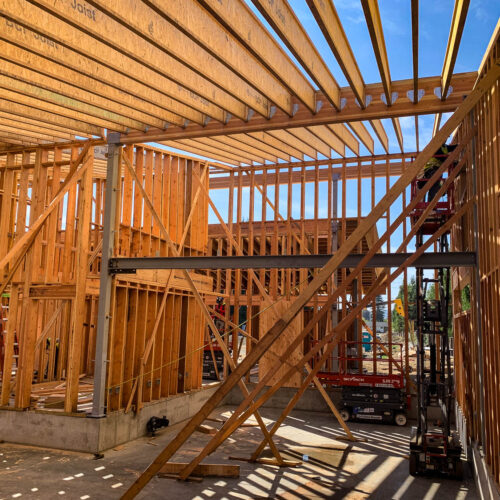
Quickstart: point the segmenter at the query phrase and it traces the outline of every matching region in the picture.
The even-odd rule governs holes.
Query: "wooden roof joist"
[[[288,130],[269,130],[268,134],[278,139],[288,145],[299,151],[303,154],[308,156],[311,158],[317,158],[317,151],[307,143],[303,141],[296,135],[291,134]]]
[[[295,158],[299,160],[303,160],[304,153],[299,150],[295,148],[291,145],[281,140],[277,137],[265,132],[258,131],[256,132],[249,132],[247,135],[268,145],[279,150],[280,151],[290,155]]]
[[[224,154],[228,153],[236,157],[240,158],[240,161],[251,164],[253,162],[261,163],[265,163],[265,159],[261,156],[256,153],[252,153],[247,151],[244,151],[226,142],[225,141],[223,136],[213,138],[200,138],[196,139],[196,142],[214,149],[214,151],[219,151]],[[275,162],[275,160],[270,160]]]
[[[43,8],[31,4],[27,5],[23,0],[0,0],[0,12],[4,15],[36,32],[41,33],[55,42],[57,47],[66,46],[78,52],[84,57],[90,57],[102,64],[109,66],[126,75],[132,75],[136,79],[148,82],[150,86],[158,88],[188,104],[212,103],[239,118],[246,119],[249,111],[245,105],[172,57],[162,51],[152,52],[153,47],[143,39],[135,35],[118,23],[107,16],[103,16],[104,22],[100,29],[109,29],[106,35],[102,35],[106,42],[100,40],[99,36],[89,35],[81,29],[92,28],[91,20],[80,15],[67,4],[57,4],[57,8],[48,2],[39,3]],[[120,51],[121,46],[120,39],[124,44],[133,45],[131,52]],[[81,28],[77,29],[68,23],[72,21]],[[17,30],[14,25],[10,30]]]
[[[306,0],[324,36],[336,58],[353,91],[362,107],[364,107],[365,101],[365,84],[348,40],[339,18],[333,2],[326,2],[319,0]]]
[[[43,135],[65,138],[69,135],[103,135],[103,129],[118,133],[125,144],[157,141],[169,143],[184,141],[186,149],[233,165],[298,160],[339,155],[360,154],[360,142],[373,155],[375,151],[374,137],[365,124],[369,121],[385,152],[389,152],[389,141],[381,119],[391,119],[401,152],[404,139],[398,117],[453,112],[472,88],[477,74],[452,75],[455,60],[470,0],[456,0],[442,76],[418,79],[418,0],[412,0],[413,80],[392,81],[377,0],[361,0],[381,78],[381,83],[366,85],[333,2],[306,1],[350,86],[341,88],[287,0],[251,0],[271,26],[272,31],[256,16],[245,0],[185,0],[181,2],[165,2],[161,0],[87,0],[88,15],[82,15],[71,3],[49,0],[0,0],[0,12],[4,26],[0,34],[1,88],[0,112],[9,113],[4,101],[23,107],[11,112],[20,118],[37,120],[44,129],[37,132]],[[19,126],[19,134],[35,133],[34,122]],[[52,127],[64,126],[63,118],[69,130],[49,132]],[[282,47],[278,38],[289,48],[293,58]],[[14,123],[5,121],[3,127],[13,127]],[[435,88],[443,90],[437,98]]]
[[[57,101],[63,104],[67,98],[72,98],[98,107],[105,110],[129,117],[154,127],[165,127],[170,123],[183,126],[186,119],[165,109],[86,77],[76,72],[60,66],[26,51],[21,52],[21,56],[28,55],[26,62],[31,67],[25,67],[5,60],[5,54],[10,53],[13,46],[4,42],[0,41],[0,55],[2,59],[2,70],[4,74],[22,81],[32,83],[39,87],[49,90],[63,97]],[[92,92],[74,85],[83,80],[86,87],[92,87]],[[203,123],[202,114],[195,112],[198,116],[197,123]],[[68,73],[64,81],[58,80],[63,72]],[[20,52],[20,48],[15,48]]]
[[[0,123],[9,124],[20,129],[30,129],[44,131],[50,134],[58,136],[61,134],[65,134],[78,135],[84,137],[90,137],[92,134],[87,134],[77,130],[73,130],[69,127],[63,127],[51,123],[41,122],[35,119],[33,119],[0,111]]]
[[[442,70],[441,93],[441,98],[445,99],[449,88],[453,71],[457,56],[464,27],[470,2],[470,0],[456,0],[455,2],[448,42]]]
[[[340,91],[339,86],[297,17],[286,0],[276,0],[272,2],[261,0],[251,0],[280,37],[285,44],[297,59],[309,75],[322,91],[331,104],[337,109],[341,110]]]
[[[53,45],[42,42],[40,37],[27,28],[17,29],[10,23],[0,36],[11,44],[2,45],[2,56],[12,61],[38,70],[41,62],[47,75],[110,98],[120,96],[127,101],[127,94],[134,96],[143,101],[154,104],[196,123],[204,123],[204,114],[222,122],[226,117],[223,110],[203,99],[192,95],[178,85],[146,68],[135,80],[133,70],[141,66],[133,60],[129,72],[119,73],[121,67],[112,60],[107,64],[114,65],[115,70],[88,57],[92,52],[83,54],[57,43]],[[182,97],[184,102],[172,98],[172,96]],[[119,54],[118,63],[123,58]]]
[[[205,11],[193,3],[187,6],[185,2],[148,2],[150,6],[130,0],[118,3],[108,0],[93,0],[93,4],[102,12],[108,13],[142,37],[161,49],[161,54],[153,49],[151,55],[156,58],[165,59],[164,54],[168,53],[175,59],[198,73],[214,84],[262,115],[268,117],[273,103],[288,114],[292,114],[291,94],[284,88],[280,82],[266,71],[262,71],[262,65],[245,51],[237,41],[228,33],[221,33],[222,27],[214,21],[211,25],[215,31],[207,34],[214,40],[219,34],[220,40],[213,43],[221,43],[217,58],[202,48],[191,37],[199,38],[197,34],[188,36],[164,18],[179,20],[185,12],[189,19],[190,24],[201,30],[203,22],[208,23],[210,19],[206,15],[201,23],[199,17]],[[98,22],[90,23],[93,27],[92,31],[95,36],[102,37],[105,25],[111,27],[110,19],[98,12]],[[129,40],[117,46],[128,53],[134,53],[135,44],[139,42],[129,35]],[[151,64],[156,63],[143,55],[143,59]],[[178,78],[177,69],[173,77]]]
[[[235,166],[239,166],[241,163],[241,159],[228,153],[218,151],[213,148],[204,145],[191,140],[180,140],[178,141],[160,141],[159,143],[182,151],[186,151],[201,156],[211,158],[215,160]]]
[[[69,141],[74,139],[74,135],[70,133],[64,133],[46,129],[41,127],[31,126],[27,124],[23,124],[20,126],[15,122],[0,119],[0,130],[29,137],[35,138],[39,138],[44,140],[48,137],[52,137],[52,142],[65,141]]]
[[[237,0],[222,2],[215,0],[198,0],[202,5],[251,53],[292,92],[309,109],[314,112],[316,108],[316,96],[313,88],[302,73],[296,66],[243,0]],[[203,31],[197,30],[196,35],[201,43],[208,49],[208,45],[214,36],[212,31],[206,29],[214,27],[212,23],[201,26]],[[211,44],[214,56],[220,46],[215,47]],[[186,19],[182,24],[181,30],[186,28]],[[214,30],[219,37],[220,41],[220,34],[218,30]],[[176,2],[169,2],[169,9],[171,4]]]
[[[392,85],[388,57],[377,0],[362,0],[362,4],[375,55],[379,69],[384,90],[386,102],[388,106],[392,106],[393,98]],[[402,152],[403,150],[403,137],[401,127],[397,117],[391,117],[391,119],[397,140]]]
[[[258,149],[253,145],[249,145],[245,140],[241,140],[239,137],[249,137],[243,134],[241,134],[237,136],[217,136],[214,140],[215,144],[223,144],[232,148],[236,151],[249,155],[258,157],[262,160],[261,163],[264,163],[266,160],[273,163],[278,163],[278,158],[277,156]]]
[[[70,118],[47,112],[31,105],[31,103],[25,103],[9,101],[0,97],[0,111],[25,118],[35,119],[43,123],[66,127],[70,130],[77,130],[82,132],[82,134],[93,135],[102,137],[104,134],[103,127],[86,123],[78,119]]]
[[[292,154],[286,153],[268,143],[258,139],[248,134],[236,134],[231,136],[227,136],[227,138],[233,138],[238,141],[252,147],[257,153],[262,152],[275,156],[275,157],[285,161],[291,161]]]
[[[110,124],[109,128],[113,128],[113,123],[121,124],[136,129],[143,129],[149,126],[159,128],[166,128],[170,122],[182,127],[186,123],[184,119],[165,110],[162,118],[155,117],[131,106],[127,106],[78,88],[73,85],[58,81],[52,78],[13,64],[8,61],[2,61],[2,75],[0,75],[0,86],[24,93],[77,111],[84,110],[89,114],[104,119],[109,120]]]
[[[139,142],[219,135],[265,131],[269,133],[286,128],[304,127],[337,123],[348,123],[356,131],[353,126],[361,121],[425,114],[433,114],[437,112],[453,112],[463,100],[471,91],[477,77],[477,72],[453,74],[452,83],[453,90],[444,102],[434,94],[434,89],[440,86],[440,76],[436,76],[419,79],[419,89],[424,96],[415,105],[407,93],[412,89],[413,79],[392,81],[392,92],[398,96],[391,106],[387,106],[379,97],[383,91],[383,87],[381,83],[366,85],[366,92],[373,97],[370,105],[362,110],[355,102],[353,93],[349,86],[341,90],[341,97],[346,99],[346,103],[341,112],[336,111],[333,107],[322,98],[324,104],[315,115],[301,106],[297,112],[292,118],[279,110],[269,120],[255,114],[246,122],[233,117],[224,125],[213,122],[209,122],[204,128],[192,123],[181,129],[173,126],[165,131],[149,130],[147,134],[132,132],[120,138],[124,143]]]

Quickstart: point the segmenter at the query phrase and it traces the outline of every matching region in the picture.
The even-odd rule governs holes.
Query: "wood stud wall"
[[[468,437],[473,442],[482,444],[486,462],[495,481],[500,485],[500,429],[499,425],[500,407],[500,313],[500,111],[500,83],[498,79],[491,90],[483,96],[470,115],[463,122],[457,134],[458,143],[469,131],[472,124],[478,128],[473,150],[472,144],[468,150],[468,159],[465,172],[457,182],[456,191],[457,202],[461,203],[474,198],[474,175],[476,180],[477,206],[477,229],[475,225],[473,210],[469,211],[454,228],[453,250],[477,250],[479,283],[474,273],[463,269],[457,270],[453,277],[456,389],[457,401],[466,420]],[[494,65],[499,63],[500,53],[500,30],[497,29],[482,64],[480,75],[484,74]],[[468,286],[470,290],[471,309],[465,311],[461,300],[462,291]],[[480,310],[476,308],[475,298],[479,298]],[[477,249],[474,236],[477,230]],[[481,393],[484,399],[482,408]]]
[[[13,268],[13,263],[2,269],[0,282],[5,293],[1,303],[9,309],[2,309],[6,325],[2,351],[2,382],[1,405],[27,409],[32,403],[32,390],[44,384],[65,380],[64,411],[75,412],[78,408],[79,379],[84,375],[92,376],[94,367],[105,179],[93,174],[94,148],[89,148],[83,159],[84,172],[79,182],[74,184],[48,217],[7,287],[7,279]],[[108,395],[108,411],[118,410],[201,387],[201,361],[205,327],[200,310],[181,275],[174,274],[154,338],[150,339],[165,290],[166,273],[145,271],[136,275],[122,275],[114,280],[109,350]],[[0,229],[4,236],[0,240],[0,259],[4,258],[15,243],[44,211],[67,175],[70,165],[80,155],[81,145],[36,148],[0,155]],[[202,167],[199,161],[177,156],[154,148],[129,145],[123,151],[131,162],[175,243],[180,242],[191,208],[193,215],[182,251],[183,255],[204,255],[206,251],[208,206],[206,197],[202,192],[193,206]],[[122,179],[118,201],[119,224],[115,244],[115,256],[165,256],[169,254],[166,243],[127,170],[122,167]],[[193,278],[204,292],[212,289],[211,278],[195,272]],[[139,373],[143,374],[139,390],[132,390]],[[146,356],[144,351],[148,339],[152,345]],[[208,182],[206,175],[200,182]]]
[[[392,176],[398,176],[413,159],[411,155],[393,155],[385,158],[376,157],[336,160],[329,162],[309,162],[295,166],[291,164],[252,167],[230,172],[220,172],[211,176],[210,187],[219,224],[209,224],[208,255],[295,255],[332,253],[332,239],[340,247],[377,202],[376,197],[387,191]],[[268,311],[267,294],[273,302],[294,300],[316,274],[318,270],[296,269],[256,269],[252,271],[242,270],[220,270],[211,272],[215,291],[225,299],[227,318],[232,307],[232,317],[226,321],[227,340],[235,355],[240,351],[235,326],[245,329],[251,338],[258,339],[279,315],[280,304]],[[335,286],[340,286],[347,280],[349,269],[340,269],[321,288],[309,302],[302,315],[294,323],[294,330],[298,320],[304,327],[328,299]],[[339,311],[337,321],[341,321],[349,313],[355,286],[358,297],[372,286],[381,270],[364,269],[359,280],[345,290],[337,305]],[[299,352],[305,353],[332,328],[331,318],[317,324]],[[392,305],[390,290],[386,289],[387,302],[384,306],[388,320],[388,342],[401,342],[407,347],[408,326],[400,337],[393,340],[391,318]],[[367,253],[378,238],[377,225],[357,244],[356,253]],[[344,340],[361,340],[362,323],[360,314],[359,319],[345,334]],[[399,213],[408,202],[405,195],[394,204],[394,213]],[[391,225],[389,211],[381,228],[383,232]],[[334,369],[334,363],[329,359],[325,365],[326,372]],[[300,384],[300,378],[284,384],[296,387]],[[252,349],[252,341],[246,338],[246,353]],[[402,369],[407,373],[408,360],[406,356]],[[391,359],[388,364],[391,374],[394,366]],[[214,305],[215,297],[208,297],[208,302]],[[240,307],[246,308],[246,313],[238,314]],[[362,199],[372,197],[368,205]],[[348,209],[357,215],[348,217]],[[220,196],[220,189],[226,189],[224,196]],[[407,235],[406,224],[403,229],[403,237]],[[385,250],[390,251],[390,237]],[[368,325],[376,332],[376,324]],[[262,366],[268,366],[264,356]],[[228,214],[224,221],[221,213]],[[363,362],[358,366],[362,373]]]

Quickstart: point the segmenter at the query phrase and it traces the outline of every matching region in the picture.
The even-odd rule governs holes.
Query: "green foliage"
[[[470,300],[470,287],[471,286],[467,285],[461,290],[461,301],[462,311],[469,311],[471,307]]]
[[[377,297],[376,295],[376,321],[378,322],[382,322],[386,320],[386,308],[384,304],[383,303],[384,301],[382,296],[378,295]]]
[[[413,276],[407,286],[408,292],[408,316],[409,320],[416,320],[416,281]],[[398,313],[394,307],[392,311],[392,328],[394,332],[403,333],[404,331],[404,318]],[[397,297],[402,300],[403,307],[405,307],[404,292],[404,283],[400,287]]]

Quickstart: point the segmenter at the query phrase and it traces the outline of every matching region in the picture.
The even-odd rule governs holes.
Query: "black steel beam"
[[[132,273],[139,269],[201,269],[206,270],[229,269],[314,268],[322,268],[333,255],[323,254],[322,255],[238,256],[179,257],[151,257],[129,258],[114,258],[109,260],[109,273]],[[473,267],[476,263],[476,256],[474,252],[459,252],[437,253],[425,253],[416,260],[412,267],[435,268],[455,266],[456,267]],[[412,253],[391,253],[389,254],[375,254],[365,267],[376,268],[399,267]],[[355,268],[365,254],[350,254],[339,267],[348,268]]]

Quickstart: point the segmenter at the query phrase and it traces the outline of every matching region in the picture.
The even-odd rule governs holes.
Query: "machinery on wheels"
[[[339,355],[334,359],[338,361],[338,372],[319,371],[318,378],[323,383],[342,387],[341,416],[346,421],[350,420],[378,422],[403,426],[407,423],[406,413],[409,406],[405,390],[405,381],[402,372],[384,373],[390,370],[383,370],[381,365],[386,365],[395,361],[402,367],[402,344],[384,343],[377,340],[372,342],[362,341],[344,341],[339,343]],[[396,349],[400,356],[393,356],[392,360],[383,354],[382,348],[386,351]]]
[[[416,274],[417,292],[416,296],[417,316],[416,324],[417,344],[417,426],[412,429],[409,466],[411,475],[425,474],[431,472],[444,474],[456,478],[461,478],[463,474],[461,457],[462,449],[458,436],[451,428],[452,408],[454,396],[454,391],[448,330],[449,326],[448,314],[450,302],[450,267],[427,269],[417,267]],[[438,201],[434,210],[416,234],[416,249],[423,244],[425,236],[433,233],[446,222],[453,212],[451,192],[447,192],[447,201]],[[438,252],[448,253],[449,241],[449,233],[444,233],[438,241]],[[420,202],[412,215],[412,221],[416,221],[427,205],[425,202]],[[440,416],[431,420],[428,414],[429,407],[438,407]]]

